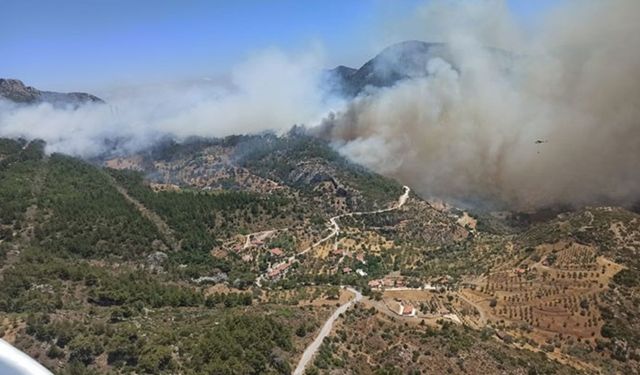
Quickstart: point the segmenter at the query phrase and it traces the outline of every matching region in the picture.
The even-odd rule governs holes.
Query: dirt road
[[[410,189],[408,186],[403,186],[405,191],[399,198],[397,204],[391,207],[377,210],[373,211],[359,212],[353,212],[345,214],[338,215],[330,218],[329,222],[332,229],[331,233],[322,239],[312,245],[306,249],[296,255],[301,255],[306,253],[315,247],[331,239],[339,234],[340,228],[337,220],[344,217],[350,217],[357,216],[374,214],[392,211],[397,209],[401,207],[405,204],[409,197]]]
[[[295,255],[280,263],[273,265],[272,268],[279,266],[286,263],[291,263],[295,261],[298,256],[303,255],[307,253],[316,247],[335,237],[339,234],[340,228],[337,220],[344,217],[348,217],[366,215],[375,214],[392,211],[400,208],[407,202],[411,189],[407,186],[403,186],[404,192],[399,198],[397,202],[394,206],[387,208],[373,211],[357,212],[353,212],[332,217],[329,221],[331,228],[332,226],[331,233]],[[255,282],[258,287],[261,287],[262,280],[264,280],[269,270],[264,274],[259,276]],[[333,246],[337,246],[337,241]]]
[[[243,250],[249,248],[251,245],[251,241],[252,239],[261,240],[261,241],[275,233],[281,231],[285,231],[289,228],[283,228],[279,229],[274,229],[261,231],[247,234],[245,237],[245,242],[243,246]]]
[[[484,327],[487,323],[488,319],[487,318],[484,310],[482,306],[468,298],[462,294],[460,293],[456,293],[459,298],[472,306],[478,311],[479,315],[479,327]]]
[[[124,187],[118,184],[116,180],[112,176],[105,172],[105,176],[107,177],[114,188],[130,203],[146,218],[152,222],[157,227],[158,231],[163,237],[166,243],[170,246],[173,251],[180,251],[180,243],[175,236],[172,230],[166,222],[156,213],[145,206],[139,201],[131,196]]]

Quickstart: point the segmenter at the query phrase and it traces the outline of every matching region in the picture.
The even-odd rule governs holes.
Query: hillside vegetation
[[[46,155],[44,142],[0,139],[0,336],[57,373],[210,373],[233,374],[289,373],[335,306],[351,298],[340,286],[354,286],[366,296],[341,318],[312,362],[309,373],[353,372],[386,374],[405,373],[466,373],[476,369],[489,373],[638,373],[640,360],[639,291],[640,216],[619,207],[590,207],[551,215],[536,221],[505,219],[487,213],[475,219],[459,209],[439,207],[410,192],[401,206],[402,185],[345,160],[325,142],[296,129],[282,137],[269,134],[161,143],[135,155],[99,158],[90,162],[60,154]]]

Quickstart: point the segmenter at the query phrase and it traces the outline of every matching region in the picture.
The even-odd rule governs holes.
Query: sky
[[[101,89],[148,83],[224,76],[232,67],[258,51],[273,48],[293,53],[313,48],[320,49],[329,67],[341,64],[358,67],[382,48],[373,36],[376,28],[389,14],[408,14],[424,0],[366,0],[356,1],[334,0],[216,1],[194,0],[185,1],[155,0],[0,0],[0,10],[3,15],[0,27],[0,77],[17,78],[40,89],[70,91],[91,91],[99,93]],[[534,22],[537,16],[561,0],[505,0],[516,19],[524,25]]]

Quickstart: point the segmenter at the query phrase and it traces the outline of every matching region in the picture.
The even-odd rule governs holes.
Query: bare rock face
[[[24,85],[21,81],[14,79],[0,79],[0,96],[12,101],[19,103],[31,103],[37,101],[39,95],[39,91],[32,87],[28,87]]]
[[[162,271],[164,265],[168,259],[168,255],[166,253],[159,251],[155,251],[147,256],[146,261],[147,267],[152,270]]]
[[[215,271],[216,271],[214,275],[212,276],[202,276],[196,279],[193,279],[192,281],[199,284],[216,284],[223,283],[228,281],[228,275],[217,268]]]
[[[0,78],[0,97],[15,103],[24,104],[28,104],[49,103],[57,107],[71,107],[76,108],[82,105],[90,103],[105,103],[102,99],[90,94],[77,92],[67,93],[62,93],[47,91],[41,91],[35,88],[25,85],[22,81],[15,79],[4,79]]]

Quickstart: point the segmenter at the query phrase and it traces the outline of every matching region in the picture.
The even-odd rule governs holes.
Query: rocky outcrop
[[[13,79],[0,79],[0,96],[4,97],[4,98],[17,103],[31,103],[37,101],[39,96],[39,90],[32,87],[28,87],[24,85],[21,81]]]
[[[90,94],[78,92],[67,93],[63,93],[47,91],[41,91],[33,87],[25,85],[22,81],[15,79],[0,79],[0,97],[15,103],[24,104],[28,104],[49,103],[57,107],[72,107],[77,108],[78,106],[90,103],[105,103],[102,99]]]
[[[168,259],[168,255],[165,253],[160,251],[156,251],[146,256],[146,263],[147,267],[151,270],[162,271],[164,265]]]

